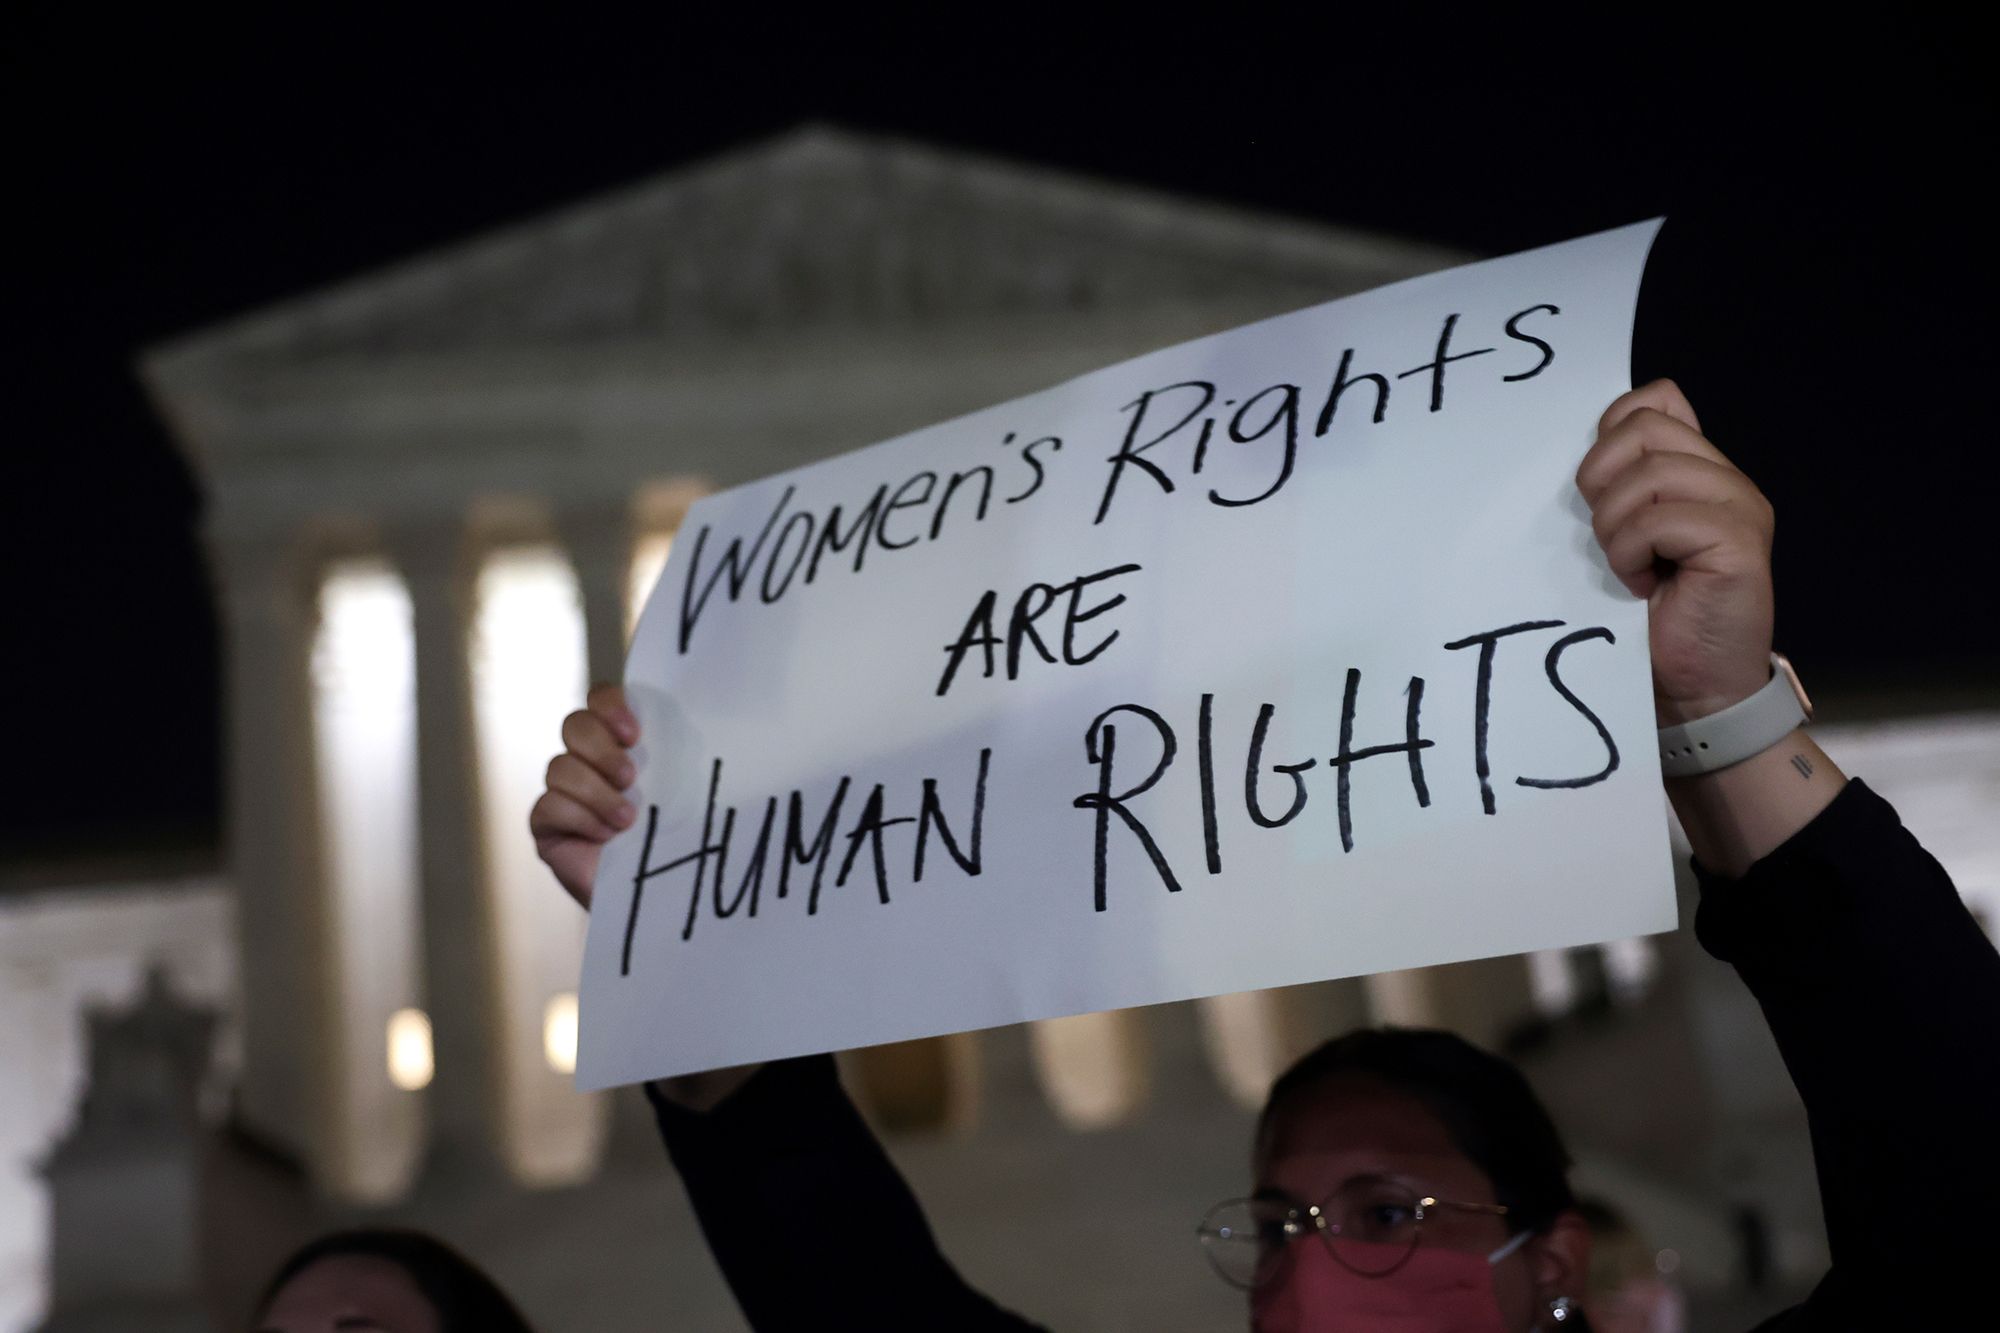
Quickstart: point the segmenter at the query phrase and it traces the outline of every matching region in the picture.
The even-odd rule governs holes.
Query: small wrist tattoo
[[[1790,759],[1791,766],[1799,772],[1802,778],[1810,780],[1814,772],[1814,767],[1804,754],[1795,754]]]

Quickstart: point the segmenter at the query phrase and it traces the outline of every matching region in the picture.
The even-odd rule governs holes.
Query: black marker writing
[[[883,547],[892,550],[900,550],[915,544],[922,537],[921,527],[902,541],[895,540],[890,531],[890,524],[899,510],[910,508],[921,508],[929,503],[937,481],[937,474],[924,470],[902,483],[891,496],[880,520],[880,540]],[[920,486],[921,492],[913,496],[908,493]],[[944,509],[940,506],[940,518]]]
[[[1262,390],[1245,401],[1230,420],[1227,434],[1232,441],[1243,444],[1254,443],[1281,427],[1280,438],[1282,449],[1275,479],[1262,491],[1246,498],[1229,499],[1212,488],[1208,493],[1211,502],[1224,507],[1244,507],[1256,504],[1278,493],[1292,475],[1296,461],[1298,441],[1299,390],[1296,385],[1278,384]],[[1245,419],[1257,405],[1274,395],[1278,396],[1275,406],[1264,422],[1245,433]]]
[[[1412,783],[1420,807],[1429,807],[1429,798],[1421,763],[1421,751],[1434,743],[1419,736],[1420,708],[1424,681],[1413,676],[1405,690],[1411,702],[1406,714],[1406,740],[1400,743],[1376,745],[1357,750],[1352,747],[1356,706],[1361,672],[1351,667],[1346,674],[1339,734],[1339,750],[1329,763],[1337,770],[1336,801],[1339,829],[1343,852],[1353,851],[1352,822],[1350,804],[1352,764],[1368,758],[1395,753],[1407,754]]]
[[[1062,438],[1054,436],[1045,436],[1024,445],[1020,457],[1033,471],[1032,479],[1025,489],[1005,498],[1005,503],[1012,504],[1019,503],[1033,496],[1042,486],[1046,477],[1046,467],[1036,455],[1036,451],[1046,446],[1050,452],[1059,452],[1063,446]],[[1014,437],[1011,433],[1005,442],[1010,443]]]
[[[790,794],[783,851],[781,857],[778,896],[783,898],[789,895],[789,879],[793,865],[814,865],[814,872],[809,889],[808,915],[817,913],[821,886],[832,848],[836,823],[851,780],[844,776],[837,786],[824,815],[809,844],[800,837],[804,827],[803,794],[795,790]]]
[[[884,818],[885,786],[877,782],[863,804],[863,808],[854,828],[848,835],[849,847],[835,882],[837,888],[845,885],[864,839],[870,844],[879,901],[886,906],[890,901],[885,850],[882,839],[883,830],[893,826],[916,822],[913,816]]]
[[[747,896],[747,915],[753,917],[757,915],[766,862],[778,804],[776,796],[767,800],[765,813],[734,898],[726,906],[722,897],[723,880],[719,871],[714,881],[713,896],[713,909],[717,919],[726,919],[743,907]]]
[[[790,874],[795,867],[813,867],[805,914],[814,917],[821,909],[823,884],[852,776],[841,775],[815,827],[806,813],[806,793],[795,789],[788,794],[782,841],[775,837],[779,797],[769,796],[735,893],[725,898],[724,879],[737,825],[737,807],[719,805],[725,765],[719,756],[712,761],[699,845],[694,850],[659,861],[660,806],[650,805],[621,947],[620,975],[630,975],[645,891],[651,881],[692,865],[695,871],[679,938],[691,939],[706,901],[716,921],[758,917],[770,856],[779,856],[777,899],[790,897]],[[847,847],[833,885],[843,887],[863,860],[873,876],[878,903],[891,904],[892,866],[885,833],[901,825],[917,825],[908,874],[911,885],[924,881],[927,851],[934,835],[953,864],[968,878],[982,874],[986,801],[992,749],[980,749],[967,818],[955,833],[937,778],[924,777],[915,815],[890,814],[886,785],[875,783],[845,834]]]
[[[1598,715],[1575,694],[1560,677],[1558,663],[1562,653],[1577,643],[1598,638],[1615,644],[1613,631],[1601,626],[1576,631],[1558,640],[1547,652],[1544,665],[1547,678],[1558,694],[1592,724],[1607,752],[1605,764],[1600,770],[1587,776],[1559,779],[1516,777],[1517,784],[1527,787],[1553,789],[1586,787],[1605,780],[1618,768],[1620,762],[1618,749],[1608,729]]]
[[[1158,845],[1144,824],[1127,807],[1126,803],[1152,789],[1171,765],[1177,749],[1173,730],[1159,714],[1138,704],[1120,704],[1098,714],[1085,733],[1085,750],[1088,761],[1098,766],[1098,790],[1075,797],[1074,808],[1095,810],[1094,871],[1094,910],[1101,912],[1107,909],[1108,852],[1110,817],[1115,813],[1139,841],[1157,874],[1170,892],[1179,892],[1182,888]],[[1122,711],[1150,721],[1160,740],[1161,754],[1152,771],[1141,782],[1116,795],[1112,792],[1118,728],[1110,719]]]
[[[1074,798],[1072,805],[1093,815],[1092,900],[1096,911],[1108,910],[1113,816],[1130,833],[1161,883],[1172,893],[1182,887],[1148,820],[1186,829],[1199,819],[1205,867],[1212,877],[1224,873],[1222,850],[1231,811],[1221,799],[1213,768],[1219,730],[1227,723],[1215,692],[1202,692],[1194,705],[1196,787],[1190,800],[1185,778],[1173,779],[1170,772],[1178,752],[1175,729],[1159,712],[1138,703],[1122,703],[1095,716],[1085,734],[1085,758],[1096,770],[1094,789]],[[1362,671],[1346,670],[1335,753],[1326,761],[1335,781],[1333,809],[1343,853],[1352,853],[1358,842],[1352,796],[1355,767],[1365,759],[1403,755],[1409,786],[1419,810],[1433,807],[1424,754],[1438,743],[1422,733],[1426,678],[1410,675],[1402,691],[1401,739],[1359,745]],[[1265,755],[1276,710],[1269,702],[1258,705],[1247,737],[1241,790],[1243,814],[1252,828],[1275,829],[1294,823],[1309,809],[1310,774],[1320,760],[1267,764]],[[1492,785],[1491,722],[1498,707],[1493,672],[1500,640],[1531,632],[1562,628],[1562,620],[1520,622],[1450,642],[1447,651],[1479,647],[1474,696],[1474,760],[1481,810],[1490,815],[1498,810]],[[1555,693],[1594,728],[1607,753],[1605,763],[1594,773],[1564,778],[1515,777],[1515,783],[1526,788],[1575,789],[1606,781],[1618,768],[1618,748],[1601,718],[1562,677],[1561,665],[1568,651],[1593,639],[1616,643],[1609,628],[1594,626],[1567,633],[1545,651],[1542,670]],[[1155,741],[1143,744],[1144,758],[1121,757],[1119,747],[1141,720],[1150,725]],[[1291,779],[1289,799],[1281,810],[1269,805],[1263,787],[1274,773]]]
[[[1103,523],[1129,469],[1138,469],[1164,494],[1175,494],[1183,465],[1187,476],[1200,476],[1211,462],[1211,447],[1219,436],[1238,446],[1269,442],[1270,477],[1240,495],[1219,484],[1206,491],[1210,503],[1231,508],[1254,506],[1279,494],[1295,474],[1305,405],[1296,384],[1245,385],[1233,391],[1207,380],[1185,380],[1146,391],[1119,410],[1129,414],[1118,449],[1107,457],[1109,468],[1092,523]],[[1366,418],[1350,413],[1354,420],[1382,424],[1392,404],[1392,376],[1375,370],[1357,370],[1357,348],[1344,348],[1313,425],[1313,439],[1327,437],[1350,390],[1371,389]],[[1454,351],[1462,315],[1455,312],[1444,317],[1429,360],[1394,375],[1395,380],[1428,376],[1430,413],[1445,410],[1448,367],[1498,351],[1493,345]],[[1560,313],[1557,306],[1545,303],[1527,306],[1504,321],[1506,339],[1540,350],[1540,360],[1528,369],[1499,374],[1504,384],[1538,377],[1555,359],[1553,344],[1522,327],[1531,315]],[[1241,470],[1241,452],[1222,445],[1216,455],[1227,470]]]
[[[1117,451],[1106,460],[1112,465],[1093,523],[1101,523],[1107,514],[1125,467],[1134,464],[1151,477],[1164,492],[1171,493],[1175,488],[1166,471],[1142,455],[1176,433],[1205,411],[1215,398],[1216,385],[1205,381],[1186,381],[1147,391],[1121,409],[1132,414],[1124,439]],[[1180,400],[1195,399],[1178,421],[1142,443],[1137,442],[1147,422],[1156,398],[1170,394]]]
[[[1521,622],[1444,644],[1445,649],[1454,651],[1475,645],[1479,647],[1475,691],[1474,726],[1475,765],[1484,813],[1494,815],[1497,807],[1490,783],[1490,766],[1488,750],[1488,729],[1491,710],[1491,686],[1494,657],[1499,639],[1521,633],[1561,626],[1564,622],[1557,620]]]
[[[713,566],[707,563],[712,526],[704,524],[694,533],[681,602],[678,649],[685,655],[698,622],[719,588],[730,603],[738,602],[761,564],[755,587],[763,604],[775,604],[799,586],[815,584],[824,569],[844,559],[856,576],[864,572],[870,551],[894,552],[942,539],[951,526],[983,523],[992,511],[997,475],[993,466],[979,463],[953,472],[919,471],[897,483],[881,483],[860,502],[846,500],[825,506],[792,507],[799,488],[787,484],[754,540],[732,537]],[[1063,447],[1059,436],[1043,436],[1032,441],[1017,456],[1030,476],[1024,488],[1005,498],[1008,504],[1024,501],[1041,489],[1049,468],[1038,452],[1055,453]]]
[[[1213,757],[1213,693],[1204,693],[1201,698],[1198,718],[1197,747],[1206,870],[1212,875],[1219,874],[1222,868],[1217,821]]]
[[[1552,315],[1560,314],[1560,308],[1554,305],[1545,303],[1532,306],[1511,316],[1505,324],[1505,333],[1510,338],[1533,345],[1541,351],[1541,359],[1529,370],[1504,376],[1504,382],[1519,382],[1536,377],[1552,363],[1555,354],[1552,346],[1547,342],[1530,334],[1520,332],[1519,323],[1530,314],[1545,311]]]
[[[711,573],[698,596],[694,593],[710,528],[705,524],[697,534],[688,567],[680,614],[679,635],[679,652],[685,653],[696,622],[719,582],[726,578],[731,602],[739,597],[750,571],[770,534],[795,492],[795,487],[787,486],[747,555],[743,552],[741,537],[731,539],[721,561]]]
[[[987,782],[992,750],[989,746],[980,751],[969,836],[970,853],[963,851],[945,821],[935,779],[924,778],[912,878],[913,882],[922,883],[929,832],[935,828],[949,856],[967,876],[976,876],[981,873],[983,827]]]
[[[947,659],[934,693],[940,697],[948,693],[968,653],[977,648],[981,653],[981,678],[992,678],[998,666],[995,653],[1004,646],[1005,679],[1019,679],[1023,648],[1031,648],[1046,664],[1086,665],[1104,652],[1118,639],[1120,631],[1112,629],[1087,648],[1078,647],[1078,627],[1117,608],[1127,600],[1122,592],[1085,605],[1084,594],[1097,585],[1141,570],[1138,564],[1125,564],[1082,576],[1059,585],[1031,583],[1015,598],[1003,640],[995,625],[999,591],[989,589],[981,595],[956,638],[943,647]],[[1066,598],[1057,647],[1053,649],[1038,626],[1041,617]]]
[[[1436,347],[1434,360],[1398,374],[1399,380],[1428,371],[1431,375],[1430,412],[1435,413],[1442,410],[1446,367],[1449,363],[1487,354],[1497,349],[1490,347],[1480,348],[1473,351],[1454,354],[1448,353],[1459,315],[1455,313],[1446,318]]]
[[[1274,705],[1266,703],[1261,706],[1253,728],[1248,749],[1245,779],[1245,808],[1253,823],[1264,828],[1281,827],[1296,818],[1305,807],[1307,800],[1307,789],[1302,774],[1316,765],[1317,760],[1309,758],[1300,763],[1273,765],[1272,771],[1289,775],[1294,785],[1293,799],[1283,814],[1274,818],[1263,813],[1258,793],[1258,786],[1263,750],[1269,725],[1275,710]]]

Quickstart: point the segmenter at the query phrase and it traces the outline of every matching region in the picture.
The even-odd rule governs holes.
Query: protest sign
[[[1611,578],[1571,479],[1603,409],[1626,388],[1634,304],[1657,221],[1428,276],[1153,353],[1027,397],[704,499],[690,510],[636,633],[625,685],[642,725],[635,825],[607,846],[597,878],[583,983],[579,1083],[585,1087],[1047,1017],[1631,936],[1676,924],[1650,693],[1646,610]]]

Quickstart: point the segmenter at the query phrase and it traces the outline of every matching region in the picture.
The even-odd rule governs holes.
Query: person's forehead
[[[1369,1080],[1331,1080],[1288,1098],[1269,1126],[1257,1163],[1259,1183],[1296,1193],[1332,1190],[1354,1175],[1379,1174],[1459,1186],[1483,1178],[1483,1172],[1456,1147],[1442,1119],[1418,1098]]]
[[[434,1333],[438,1327],[436,1312],[402,1267],[390,1260],[368,1255],[335,1254],[315,1261],[288,1280],[276,1295],[258,1329],[313,1330],[342,1327],[341,1319],[363,1319],[362,1327],[376,1326],[394,1333]]]

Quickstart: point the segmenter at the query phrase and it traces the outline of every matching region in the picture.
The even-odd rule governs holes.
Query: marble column
[[[556,513],[555,527],[576,572],[585,623],[588,672],[591,683],[623,681],[627,636],[629,576],[637,535],[629,503],[622,501],[568,506]],[[660,1149],[652,1112],[638,1086],[615,1089],[608,1096],[610,1117],[602,1154],[608,1158],[656,1158]]]
[[[1442,1028],[1454,1031],[1481,1046],[1496,1048],[1513,1028],[1535,1014],[1526,956],[1512,955],[1426,968],[1379,974],[1366,978],[1365,986],[1373,1022],[1401,1026]]]
[[[1520,954],[1468,961],[1429,969],[1440,1024],[1489,1049],[1498,1049],[1509,1034],[1536,1016],[1527,959]]]
[[[586,627],[587,659],[592,683],[622,680],[626,643],[628,585],[636,535],[628,504],[621,502],[569,507],[556,514],[557,535],[566,549],[577,576]]]
[[[497,995],[491,915],[484,891],[475,776],[469,633],[473,583],[463,527],[456,515],[397,527],[388,534],[390,548],[409,588],[413,613],[416,672],[423,997],[432,1030],[435,1071],[426,1095],[430,1135],[425,1175],[502,1175]]]
[[[1145,1009],[1123,1009],[1041,1020],[1027,1025],[1032,1060],[1043,1093],[1065,1123],[1076,1128],[1100,1128],[1129,1121],[1144,1113],[1153,1082],[1152,1024]]]
[[[1369,1022],[1361,980],[1350,978],[1298,986],[1217,996],[1195,1002],[1204,1052],[1217,1080],[1239,1104],[1252,1109],[1260,1107],[1272,1083],[1302,1054],[1326,1040]]]
[[[308,655],[313,623],[311,590],[304,563],[291,543],[275,539],[216,541],[226,642],[227,776],[225,840],[234,887],[243,1008],[243,1068],[236,1094],[236,1116],[247,1131],[309,1166],[315,1162],[327,1133],[316,1078],[329,1052],[322,987],[325,974],[314,924],[318,879]]]

